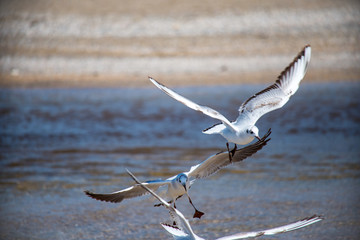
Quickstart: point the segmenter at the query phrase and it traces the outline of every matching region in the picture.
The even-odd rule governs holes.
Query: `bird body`
[[[230,142],[241,145],[245,145],[249,143],[254,140],[254,135],[250,135],[246,130],[242,130],[241,127],[242,126],[238,127],[238,125],[234,124],[233,123],[233,128],[237,129],[234,131],[233,129],[229,128],[227,128],[223,125],[218,126],[218,128],[222,127],[223,128],[219,131],[218,132],[214,131],[211,134],[215,134],[217,133],[223,136],[229,142]],[[210,135],[210,130],[206,131],[203,132]],[[248,126],[244,129],[249,129],[249,128],[253,129],[252,128]]]
[[[172,179],[169,184],[168,187],[167,191],[166,196],[168,196],[168,202],[174,202],[175,204],[175,200],[185,194],[187,194],[187,192],[190,186],[190,182],[187,175],[183,173],[181,173],[177,175],[176,174],[175,178],[170,178]]]

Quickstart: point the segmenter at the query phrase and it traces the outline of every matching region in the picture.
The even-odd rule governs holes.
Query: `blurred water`
[[[0,89],[0,123],[1,129],[0,150],[0,201],[1,205],[0,230],[0,239],[172,239],[158,224],[169,219],[165,209],[151,207],[155,200],[145,197],[125,201],[120,204],[99,202],[84,196],[83,190],[88,189],[98,192],[112,192],[133,183],[124,171],[126,167],[141,179],[165,178],[186,170],[216,152],[225,149],[225,140],[220,136],[202,134],[201,130],[211,126],[215,121],[176,102],[155,88],[120,88],[110,89]],[[276,226],[315,214],[325,215],[326,220],[308,228],[277,236],[276,239],[354,239],[360,236],[360,195],[358,191],[360,184],[360,83],[304,84],[285,107],[261,118],[257,125],[262,136],[271,127],[273,131],[269,144],[252,158],[223,170],[208,179],[197,181],[190,191],[195,205],[207,214],[200,220],[191,220],[195,232],[204,237],[212,238],[243,231]],[[181,87],[178,91],[199,103],[211,106],[232,120],[236,118],[238,105],[252,94],[262,89],[264,85]],[[193,211],[186,199],[179,199],[178,207],[190,218]]]

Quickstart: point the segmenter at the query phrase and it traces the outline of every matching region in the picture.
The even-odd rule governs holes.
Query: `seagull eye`
[[[250,130],[250,134],[253,134],[255,132],[251,131]]]

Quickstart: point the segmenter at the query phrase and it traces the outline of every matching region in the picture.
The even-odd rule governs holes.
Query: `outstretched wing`
[[[229,156],[229,152],[221,152],[210,157],[201,163],[195,166],[191,167],[190,171],[187,173],[188,177],[192,177],[197,179],[206,177],[229,165],[229,164],[239,162],[254,154],[265,146],[270,139],[268,138],[271,133],[271,129],[269,129],[267,133],[258,141],[252,144],[240,149],[233,152],[232,160],[230,163]]]
[[[128,188],[118,191],[112,193],[104,194],[99,194],[88,191],[84,191],[86,195],[97,200],[99,200],[109,202],[118,203],[124,200],[124,199],[137,197],[148,193],[144,188],[137,184]],[[146,185],[146,186],[154,191],[156,191],[160,186],[164,185],[169,184],[169,181],[157,180],[154,181],[149,181],[142,184]]]
[[[175,240],[183,240],[190,239],[189,235],[187,234],[179,228],[177,226],[173,226],[165,223],[161,223],[162,227],[168,232],[172,235]]]
[[[227,119],[221,114],[217,111],[209,107],[199,105],[184,97],[173,91],[165,86],[154,79],[150,77],[149,76],[149,80],[156,86],[168,95],[178,101],[182,103],[188,107],[194,110],[199,111],[206,115],[219,120],[223,122],[225,125],[231,129],[233,129],[233,127],[229,120]]]
[[[313,215],[313,216],[303,219],[294,223],[270,229],[251,232],[247,232],[239,233],[232,235],[216,239],[219,240],[233,240],[246,238],[253,237],[257,237],[265,235],[272,235],[280,233],[283,233],[295,230],[301,228],[302,228],[320,221],[323,220],[323,217],[317,215]]]
[[[251,125],[255,125],[256,121],[263,115],[269,112],[277,109],[282,107],[297,90],[301,81],[304,77],[306,73],[310,61],[311,55],[311,49],[310,45],[306,45],[303,49],[295,58],[284,70],[279,76],[275,83],[263,90],[257,93],[251,97],[240,106],[239,111],[239,116],[235,123],[241,125],[243,121],[248,121]]]

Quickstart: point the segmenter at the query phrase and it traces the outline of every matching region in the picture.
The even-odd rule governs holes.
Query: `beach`
[[[173,3],[157,0],[150,3],[146,1],[124,2],[111,0],[107,1],[34,1],[30,4],[22,1],[2,1],[0,13],[1,19],[1,30],[0,87],[78,87],[151,86],[146,77],[151,76],[161,81],[176,85],[208,85],[252,83],[271,83],[306,44],[310,44],[313,50],[311,67],[306,80],[310,82],[339,81],[359,81],[360,49],[359,45],[360,33],[359,28],[360,4],[356,1],[312,1],[290,2],[282,0],[266,2],[262,1],[221,1],[221,3],[184,1]]]

